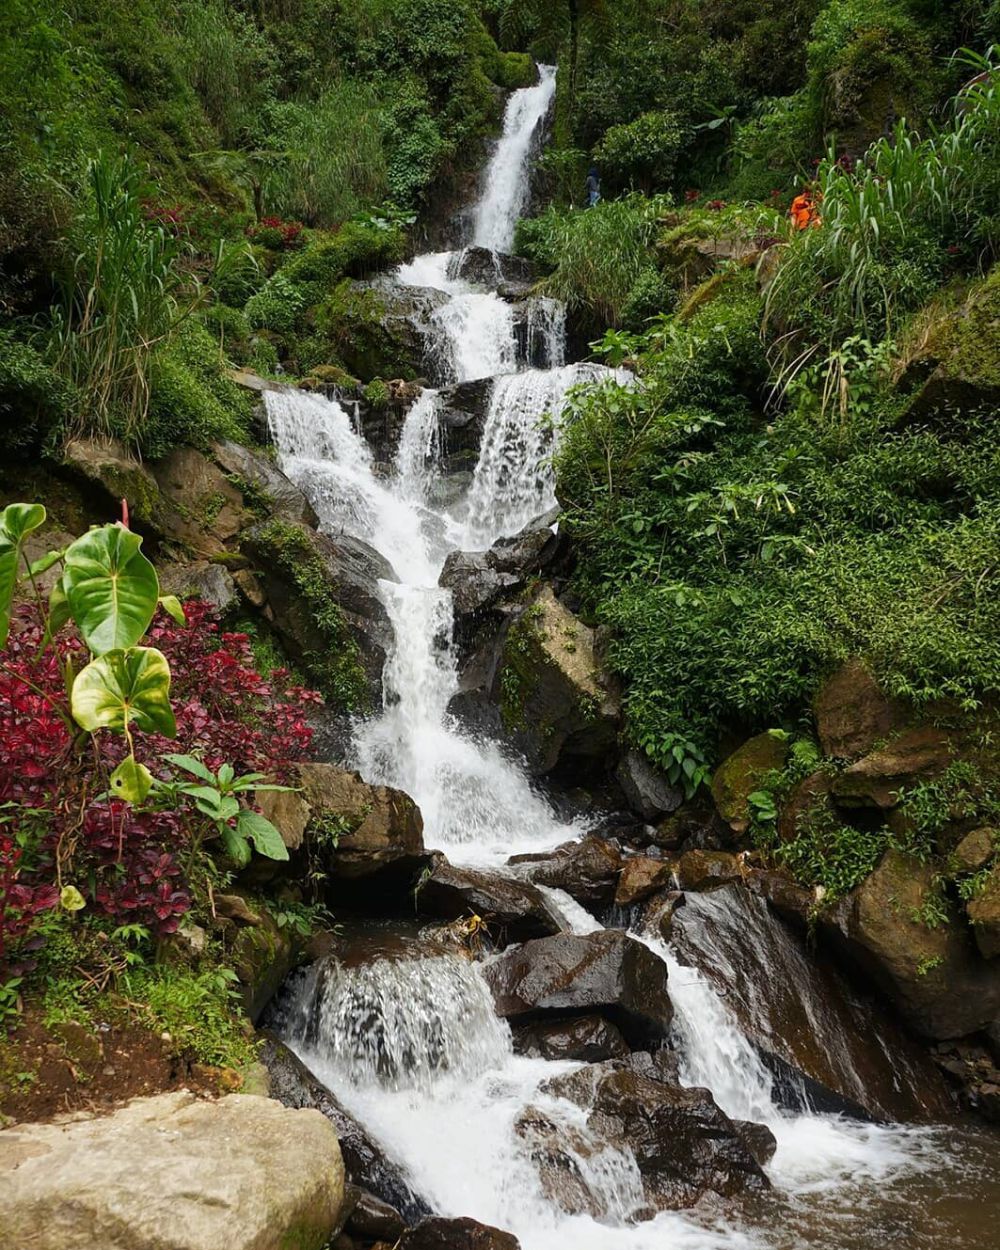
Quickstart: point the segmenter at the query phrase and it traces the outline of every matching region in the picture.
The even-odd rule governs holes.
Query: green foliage
[[[631,186],[650,192],[656,189],[667,190],[672,186],[678,159],[687,137],[678,117],[668,109],[643,114],[630,123],[610,127],[594,150],[594,157],[603,171],[610,175],[617,186]]]
[[[169,1034],[172,1047],[177,1052],[192,1051],[203,1063],[239,1069],[248,1067],[256,1059],[256,1049],[240,1025],[235,973],[224,967],[198,972],[168,964],[130,969],[121,978],[122,989],[138,1011],[154,1031]]]
[[[549,209],[540,216],[520,222],[517,235],[517,251],[552,271],[542,284],[544,292],[583,314],[596,333],[609,324],[620,325],[637,286],[647,290],[657,277],[649,251],[656,237],[658,220],[670,201],[633,195],[619,200],[603,200],[590,210]]]
[[[0,447],[7,456],[19,456],[35,451],[54,429],[66,423],[71,406],[72,389],[52,370],[41,351],[16,336],[13,331],[0,330]]]

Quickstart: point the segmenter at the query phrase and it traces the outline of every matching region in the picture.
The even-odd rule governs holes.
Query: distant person
[[[593,207],[599,202],[601,197],[600,188],[600,181],[597,169],[592,166],[589,171],[587,178],[586,185],[588,207]]]

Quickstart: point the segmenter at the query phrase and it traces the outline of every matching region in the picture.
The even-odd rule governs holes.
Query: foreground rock
[[[759,788],[763,777],[769,772],[782,768],[788,753],[787,736],[777,731],[767,731],[747,741],[726,759],[716,770],[712,780],[711,791],[720,817],[737,833],[745,833],[750,823],[749,795]]]
[[[42,1125],[22,1125],[0,1133],[0,1226],[3,1245],[20,1250],[217,1250],[223,1245],[238,1250],[320,1250],[337,1231],[344,1198],[344,1167],[335,1132],[323,1115],[311,1110],[292,1111],[267,1098],[239,1094],[209,1103],[182,1092],[135,1100],[107,1117]]]
[[[419,913],[455,921],[475,914],[485,920],[491,941],[498,946],[558,934],[559,926],[540,891],[528,882],[519,881],[505,874],[457,868],[441,857],[431,864],[430,872],[418,889],[416,899]]]
[[[415,1228],[409,1230],[397,1244],[396,1250],[520,1250],[519,1240],[511,1234],[468,1218],[448,1219],[435,1217],[423,1221]]]
[[[621,707],[615,685],[597,655],[594,633],[557,600],[550,586],[545,586],[507,633],[493,693],[514,746],[525,756],[533,773],[545,774],[567,759],[604,762],[615,754]]]
[[[634,1213],[639,1219],[658,1211],[691,1207],[708,1192],[730,1199],[749,1191],[763,1191],[770,1187],[757,1156],[766,1160],[773,1151],[773,1140],[764,1126],[745,1126],[732,1122],[715,1103],[707,1089],[687,1089],[655,1077],[653,1068],[645,1072],[615,1062],[592,1065],[546,1083],[545,1093],[568,1100],[586,1111],[586,1127],[594,1142],[630,1150],[641,1174],[644,1197],[650,1210]],[[579,1173],[565,1153],[565,1137],[563,1133],[549,1143],[549,1166],[556,1162],[564,1173]],[[572,1202],[573,1192],[550,1178],[549,1193],[570,1211],[581,1208]]]
[[[493,994],[498,1015],[511,1020],[528,1020],[549,1014],[564,1016],[597,1013],[614,1023],[630,1044],[641,1045],[665,1036],[672,1020],[672,1007],[667,990],[667,966],[647,947],[618,930],[606,930],[586,935],[565,934],[532,941],[506,953],[483,969]]]
[[[896,851],[888,851],[875,871],[859,886],[824,915],[823,926],[890,997],[917,1032],[938,1040],[960,1037],[989,1026],[1000,1014],[1000,964],[983,960],[967,927],[959,919],[952,904],[941,895],[932,866]]]

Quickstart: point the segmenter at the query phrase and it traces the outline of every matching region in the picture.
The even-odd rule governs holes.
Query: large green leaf
[[[288,860],[289,856],[287,848],[277,828],[261,814],[245,809],[240,811],[237,821],[237,828],[240,833],[251,841],[258,853],[274,860]]]
[[[139,804],[144,801],[153,785],[153,777],[146,766],[136,761],[133,756],[128,756],[114,771],[110,778],[110,791],[116,797],[132,804]]]
[[[165,657],[155,648],[137,648],[112,651],[92,661],[77,676],[72,687],[71,708],[74,720],[89,733],[105,727],[122,732],[130,721],[146,731],[173,737],[177,730],[169,699],[170,671]]]
[[[21,545],[26,535],[44,523],[46,516],[45,508],[39,504],[14,503],[9,505],[0,512],[0,648],[6,644],[9,631],[11,609],[17,580]]]
[[[74,542],[66,551],[63,584],[74,619],[90,650],[99,656],[111,651],[134,647],[148,628],[157,607],[159,588],[155,568],[140,551],[142,537],[117,525],[108,525],[91,531]]]

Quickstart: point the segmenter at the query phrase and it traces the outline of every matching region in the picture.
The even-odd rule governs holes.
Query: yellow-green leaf
[[[145,800],[153,784],[153,778],[148,768],[129,755],[113,772],[110,779],[110,791],[113,796],[132,804],[140,804]]]
[[[178,625],[185,626],[187,622],[183,607],[179,598],[174,595],[160,596],[159,604]]]
[[[122,732],[128,723],[133,722],[141,729],[173,737],[177,730],[169,699],[170,671],[165,657],[155,648],[134,647],[126,650],[114,650],[92,661],[77,676],[72,686],[71,707],[74,720],[89,733],[105,727]]]
[[[60,905],[62,909],[71,913],[83,909],[86,905],[84,897],[76,887],[72,885],[65,885],[60,892]]]

